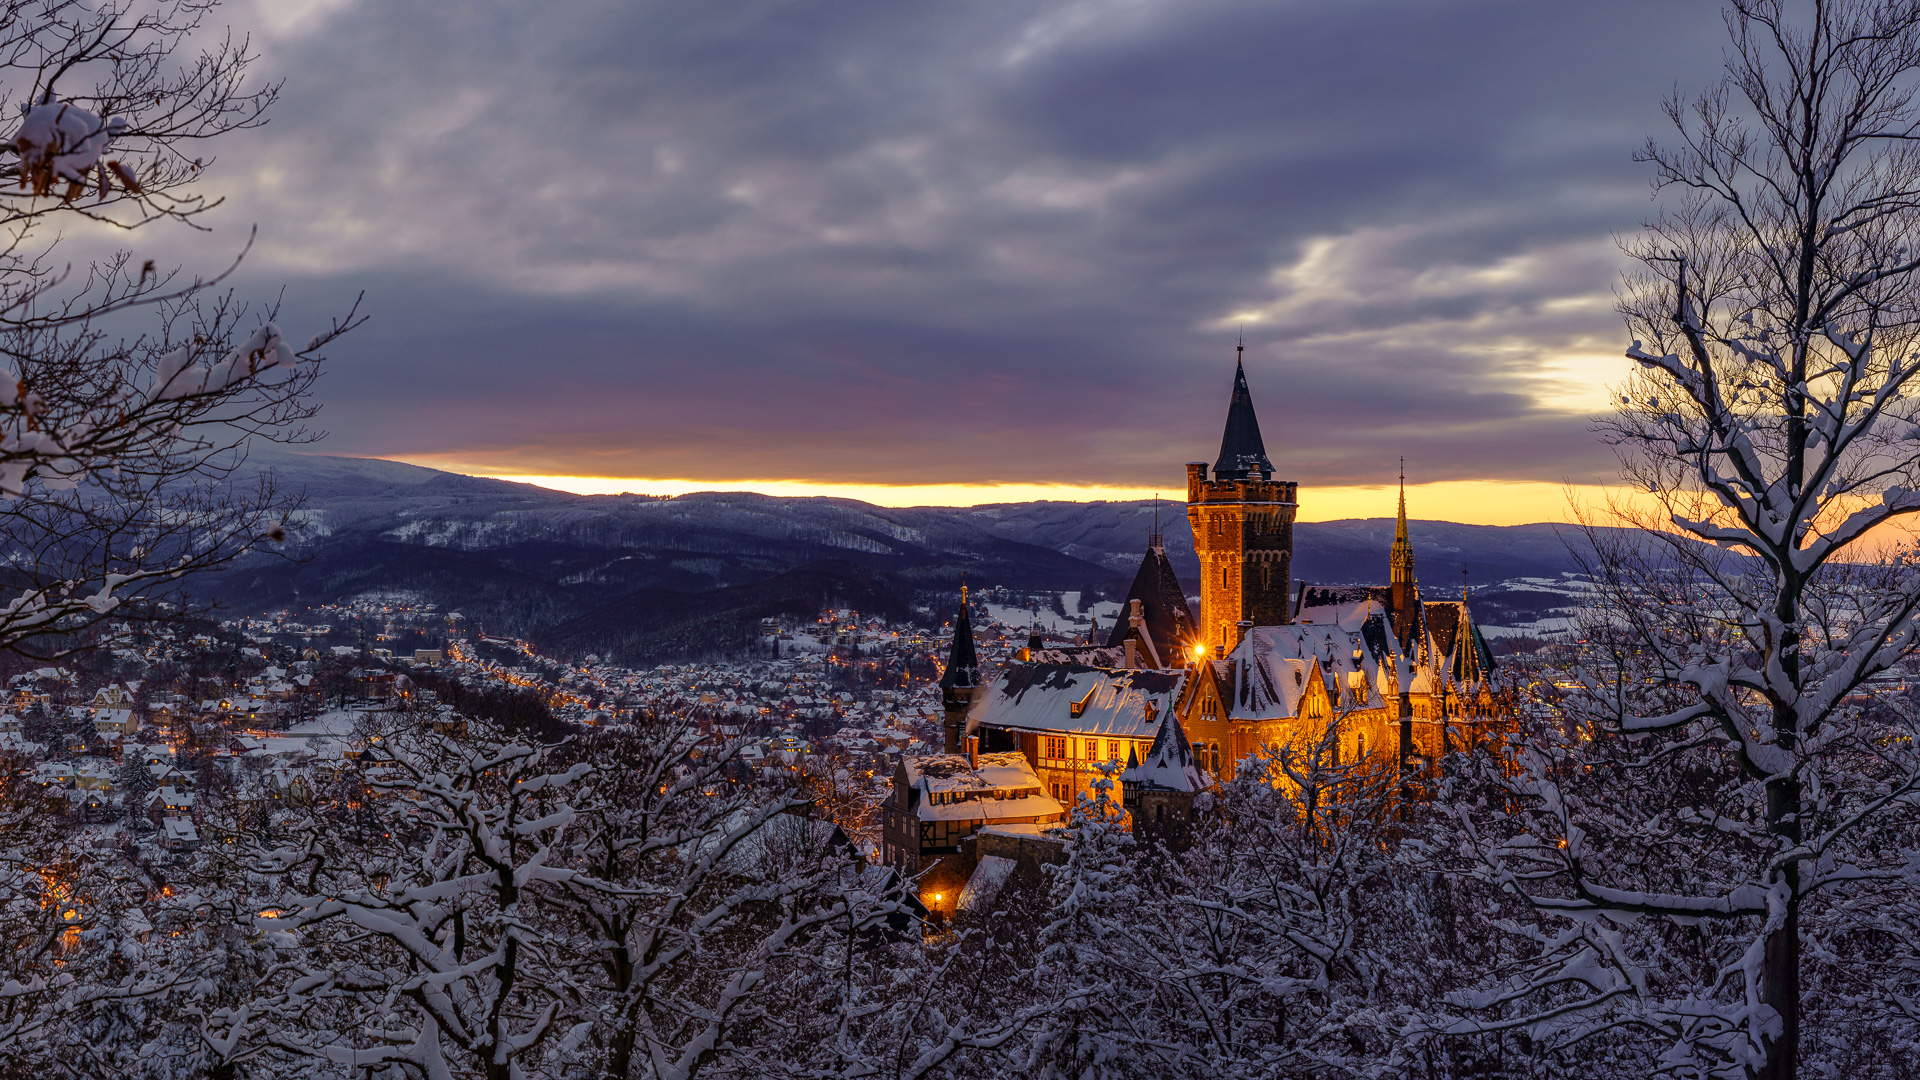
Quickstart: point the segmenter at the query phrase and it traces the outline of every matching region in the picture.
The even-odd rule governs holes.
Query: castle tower
[[[1297,490],[1296,482],[1272,480],[1273,467],[1266,453],[1244,372],[1242,344],[1220,453],[1209,479],[1206,462],[1188,463],[1188,514],[1202,573],[1201,637],[1213,657],[1223,656],[1238,644],[1242,621],[1258,626],[1280,625],[1290,621],[1290,565]]]
[[[949,659],[939,682],[942,689],[944,716],[944,752],[948,754],[962,753],[966,717],[976,689],[981,683],[979,666],[970,621],[968,591],[963,575],[960,610],[955,620]]]

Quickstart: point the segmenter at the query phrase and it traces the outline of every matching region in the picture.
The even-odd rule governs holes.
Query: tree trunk
[[[1781,926],[1769,934],[1765,942],[1760,981],[1761,1001],[1777,1012],[1782,1026],[1778,1037],[1767,1044],[1767,1058],[1758,1080],[1797,1080],[1800,1003],[1800,945],[1798,933],[1799,884],[1798,863],[1789,863],[1784,872],[1789,893],[1787,914]],[[1800,839],[1799,815],[1801,796],[1799,781],[1788,778],[1771,781],[1768,786],[1768,818],[1776,836],[1797,845]]]
[[[632,1055],[636,1042],[638,1004],[636,1000],[630,1014],[617,1029],[611,1042],[606,1073],[609,1080],[626,1080],[630,1073]],[[615,993],[627,993],[631,988],[634,969],[634,962],[623,945],[615,950],[614,961]]]

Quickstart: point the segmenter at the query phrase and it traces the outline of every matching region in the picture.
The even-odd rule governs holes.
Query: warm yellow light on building
[[[1203,659],[1207,651],[1207,646],[1204,644],[1196,644],[1190,650],[1192,658],[1196,661]]]

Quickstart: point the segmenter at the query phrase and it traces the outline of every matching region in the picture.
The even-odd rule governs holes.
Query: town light
[[[1205,644],[1195,644],[1191,650],[1191,656],[1196,661],[1203,659],[1207,652],[1207,648]]]

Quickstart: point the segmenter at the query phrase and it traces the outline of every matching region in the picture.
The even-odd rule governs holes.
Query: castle
[[[1051,796],[1068,805],[1089,790],[1103,762],[1128,762],[1142,794],[1162,781],[1191,785],[1231,779],[1237,762],[1263,748],[1320,739],[1335,726],[1342,761],[1372,758],[1405,770],[1430,770],[1448,751],[1478,743],[1499,711],[1490,678],[1495,663],[1463,600],[1422,599],[1407,522],[1404,473],[1386,585],[1324,586],[1292,581],[1293,527],[1300,493],[1296,482],[1274,479],[1242,361],[1237,364],[1218,458],[1186,465],[1188,517],[1201,570],[1200,612],[1194,616],[1159,535],[1152,536],[1119,618],[1105,643],[1031,649],[1025,659],[988,678],[978,668],[968,623],[958,620],[944,687],[947,752],[958,754],[972,737],[982,752],[1022,752]]]

